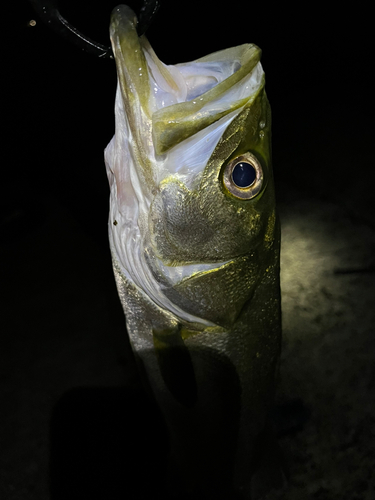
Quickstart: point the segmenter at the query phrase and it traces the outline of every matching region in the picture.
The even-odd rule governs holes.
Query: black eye
[[[251,186],[254,182],[256,178],[256,171],[254,167],[249,163],[245,162],[240,163],[236,164],[232,172],[232,177],[233,181],[238,187],[242,188],[246,188]]]
[[[259,161],[252,153],[247,153],[234,159],[225,167],[223,179],[225,186],[231,194],[240,199],[250,199],[255,197],[261,189],[263,184],[263,171]]]

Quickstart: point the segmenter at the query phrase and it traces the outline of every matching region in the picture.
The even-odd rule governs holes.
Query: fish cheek
[[[201,187],[198,191],[190,191],[186,186],[174,178],[167,182],[163,182],[150,208],[149,223],[150,239],[155,255],[167,265],[182,265],[194,262],[222,262],[249,253],[257,244],[265,218],[262,210],[253,204],[249,205],[242,200],[231,200],[223,193],[218,179]]]
[[[165,264],[174,265],[178,263],[196,260],[200,256],[199,249],[205,245],[207,240],[215,235],[206,218],[197,207],[197,196],[195,192],[190,191],[181,183],[176,180],[172,180],[162,185],[151,206],[149,219],[150,237],[155,253]]]

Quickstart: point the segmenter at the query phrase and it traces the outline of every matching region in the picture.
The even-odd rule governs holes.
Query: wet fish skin
[[[251,497],[257,472],[268,460],[263,444],[270,441],[267,437],[268,413],[273,401],[276,368],[280,357],[281,325],[279,271],[280,228],[276,212],[271,157],[271,116],[260,65],[260,51],[256,46],[246,45],[207,56],[189,65],[165,66],[158,60],[145,37],[137,38],[135,14],[126,5],[114,9],[111,24],[111,38],[117,66],[119,84],[116,99],[116,133],[105,153],[111,192],[109,228],[115,278],[133,349],[146,383],[151,389],[165,418],[170,436],[169,487],[180,498],[192,498],[198,494],[218,498]],[[233,195],[222,178],[231,161],[249,153],[253,154],[262,167],[263,181],[260,192],[253,199],[242,199]],[[218,66],[226,76],[220,81]]]

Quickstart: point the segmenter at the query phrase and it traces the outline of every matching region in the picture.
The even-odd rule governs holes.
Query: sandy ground
[[[157,498],[146,492],[131,496],[140,460],[155,471],[165,455],[162,443],[152,430],[158,417],[155,409],[130,387],[135,376],[126,341],[123,316],[116,294],[108,250],[91,239],[65,210],[50,200],[48,212],[39,207],[40,222],[17,236],[11,235],[6,243],[1,245],[2,281],[8,286],[3,301],[1,348],[1,439],[0,498],[8,500],[47,500],[52,483],[52,500],[63,498]],[[268,499],[299,500],[307,498],[332,500],[375,499],[375,414],[374,407],[375,297],[374,264],[375,234],[368,226],[348,215],[341,206],[314,199],[302,199],[291,191],[279,205],[282,227],[283,350],[277,403],[287,412],[277,414],[281,445],[290,469],[290,481],[284,491],[270,494]],[[13,214],[15,220],[23,220],[20,214]],[[78,480],[80,488],[69,489]]]
[[[312,412],[301,431],[279,439],[290,464],[290,483],[284,493],[268,497],[295,500],[305,498],[332,499],[375,499],[375,423],[374,400],[375,378],[374,354],[375,350],[374,310],[375,298],[374,263],[375,233],[347,215],[341,206],[312,200],[280,205],[282,224],[282,261],[283,351],[281,363],[281,378],[278,397],[281,403],[297,397]]]

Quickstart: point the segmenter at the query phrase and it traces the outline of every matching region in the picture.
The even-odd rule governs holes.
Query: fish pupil
[[[240,188],[245,188],[251,186],[254,182],[256,178],[256,172],[254,167],[250,163],[242,162],[237,164],[233,170],[232,175],[233,182]]]

